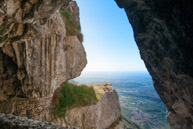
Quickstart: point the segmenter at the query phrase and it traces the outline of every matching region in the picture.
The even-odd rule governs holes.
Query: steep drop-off
[[[193,1],[185,0],[181,1],[177,0],[115,0],[120,8],[124,8],[130,22],[133,28],[134,34],[135,39],[140,51],[141,57],[144,61],[147,68],[151,75],[154,82],[154,86],[159,95],[167,107],[168,111],[167,119],[172,129],[193,129],[193,62],[193,20]]]

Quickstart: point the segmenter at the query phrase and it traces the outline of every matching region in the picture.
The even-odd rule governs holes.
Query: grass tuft
[[[54,96],[53,99],[54,110],[59,116],[60,117],[64,117],[67,110],[79,107],[88,106],[92,104],[95,104],[97,101],[96,95],[94,89],[92,87],[88,87],[83,85],[81,86],[77,86],[68,82],[64,82],[62,85],[62,87],[56,91]]]
[[[79,22],[75,20],[72,13],[68,10],[60,10],[59,13],[62,17],[65,22],[66,25],[67,35],[71,36],[75,36],[75,34],[78,38],[80,42],[83,42],[83,34],[81,32],[81,28]]]
[[[60,10],[59,13],[60,15],[65,16],[69,21],[71,19],[72,15],[70,12],[71,11],[65,10]]]

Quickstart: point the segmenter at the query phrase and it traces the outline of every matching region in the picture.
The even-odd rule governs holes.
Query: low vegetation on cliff
[[[66,112],[66,110],[78,107],[89,106],[87,105],[95,104],[97,101],[96,95],[94,89],[91,87],[86,86],[82,85],[81,86],[77,86],[68,82],[64,82],[61,87],[61,88],[57,90],[54,96],[53,101],[54,106],[54,110],[60,117],[64,117]]]
[[[76,35],[81,43],[82,41],[83,43],[83,34],[81,32],[81,28],[79,22],[74,19],[76,18],[74,18],[72,13],[68,10],[60,10],[59,13],[62,17],[65,22],[67,35],[72,36]]]

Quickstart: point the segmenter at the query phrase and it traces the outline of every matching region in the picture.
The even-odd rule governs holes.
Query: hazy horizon
[[[141,76],[145,76],[149,78],[150,80],[151,78],[151,77],[148,71],[97,71],[93,72],[89,71],[86,71],[82,72],[80,76],[72,80],[77,80],[81,79],[80,80],[84,78],[88,78],[94,80],[98,80],[100,77],[100,79],[103,78],[104,82],[108,82],[108,78],[109,79],[112,78],[110,79],[114,78],[116,80],[120,79],[123,80],[121,79],[131,78],[129,79],[134,78],[138,78],[138,77],[140,78]],[[105,80],[106,78],[107,80]],[[136,79],[135,81],[137,81]]]

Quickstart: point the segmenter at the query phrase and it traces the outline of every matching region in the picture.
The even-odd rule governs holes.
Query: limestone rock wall
[[[193,62],[193,44],[192,46],[193,38],[193,2],[188,0],[160,0],[162,1],[154,0],[115,0],[120,8],[124,8],[130,22],[133,28],[134,34],[135,39],[140,51],[141,57],[144,61],[146,66],[152,77],[154,82],[154,86],[159,95],[167,107],[168,111],[167,119],[172,129],[193,129]]]
[[[47,121],[50,116],[50,108],[52,107],[51,103],[54,92],[60,86],[62,82],[72,79],[80,75],[87,62],[86,55],[82,42],[78,37],[77,34],[69,35],[67,33],[67,24],[59,11],[64,11],[70,7],[70,13],[78,25],[79,23],[79,9],[77,5],[74,1],[66,0],[47,0],[43,1],[33,0],[26,1],[4,0],[0,2],[0,13],[2,13],[0,20],[0,28],[2,35],[0,35],[0,45],[1,43],[0,52],[0,113],[13,114],[19,116],[24,116],[38,120]],[[18,14],[22,19],[16,19]],[[22,32],[20,36],[16,35],[21,31]],[[28,10],[28,5],[30,9],[26,12],[25,6]],[[20,16],[19,10],[22,11]],[[25,36],[30,33],[29,37]],[[17,24],[21,24],[22,28]],[[33,27],[29,29],[27,26]],[[34,35],[30,35],[32,31]]]
[[[56,124],[65,125],[77,126],[82,129],[104,129],[108,127],[121,116],[121,112],[118,97],[116,91],[112,88],[105,92],[96,105],[92,105],[85,107],[78,108],[67,111],[65,118],[57,118],[53,117],[52,110],[53,106],[52,103],[53,95],[56,89],[59,88],[62,82],[72,79],[80,75],[87,62],[86,55],[82,42],[82,35],[76,31],[80,31],[79,14],[79,9],[75,1],[67,0],[1,0],[0,3],[0,113],[12,114],[17,116],[7,115],[0,114],[0,128],[31,128],[32,126],[35,128],[59,128],[56,126],[48,123],[30,120],[26,118],[15,117],[20,116],[42,121],[55,122]],[[65,19],[64,15],[68,15]],[[71,30],[77,30],[71,32]]]
[[[99,85],[101,86],[97,86],[101,89],[105,89],[105,90],[102,94],[100,100],[95,104],[89,106],[83,107],[74,108],[69,110],[68,109],[64,118],[60,117],[58,117],[55,113],[54,115],[52,111],[53,106],[51,102],[52,98],[43,98],[37,99],[15,98],[11,99],[8,101],[0,101],[0,109],[1,113],[2,111],[6,114],[12,113],[16,115],[16,116],[20,116],[25,117],[24,119],[20,117],[16,117],[12,115],[4,115],[0,114],[0,128],[3,127],[7,127],[7,129],[10,125],[13,129],[17,127],[22,127],[23,129],[23,125],[27,125],[25,127],[29,128],[33,125],[38,127],[42,125],[48,125],[50,124],[43,122],[39,122],[26,119],[28,118],[26,117],[34,119],[32,120],[37,120],[51,122],[64,127],[68,126],[73,127],[77,127],[80,129],[105,129],[109,127],[116,121],[121,118],[121,112],[119,100],[117,93],[113,87],[111,85],[105,86]],[[120,121],[120,123],[121,124],[117,125],[116,129],[123,129],[123,125]],[[16,126],[17,124],[18,122],[18,126]]]
[[[42,31],[41,26],[45,23],[47,19],[49,19],[52,14],[56,12],[56,10],[60,8],[62,6],[67,6],[67,4],[72,0],[21,0],[1,0],[0,3],[0,46],[2,47],[4,44],[16,42],[20,43],[25,41],[27,39],[32,39],[41,35]]]
[[[35,3],[34,8],[34,10],[30,10],[30,13],[34,13],[33,16],[28,18],[35,22],[30,23],[26,22],[25,15],[21,24],[29,24],[39,31],[34,32],[35,37],[30,35],[30,38],[25,38],[25,33],[33,32],[28,28],[19,28],[19,27],[9,31],[5,28],[4,35],[0,41],[0,44],[3,44],[0,49],[0,86],[2,99],[4,99],[15,96],[22,97],[32,97],[36,98],[43,97],[51,97],[53,94],[56,88],[58,88],[62,82],[79,76],[81,72],[87,63],[86,58],[86,54],[84,50],[83,46],[81,42],[76,35],[66,35],[66,24],[61,16],[56,9],[58,9],[60,4],[63,5],[62,8],[70,8],[74,9],[74,14],[72,11],[72,14],[76,19],[77,22],[79,22],[79,10],[76,4],[70,4],[74,3],[67,0],[63,1],[50,1]],[[4,8],[5,17],[11,17],[11,20],[18,20],[13,16],[17,15],[15,10],[23,9],[22,5],[15,6],[19,3],[12,0],[7,1],[1,1],[0,5],[3,11]],[[2,24],[0,27],[3,33],[3,28],[9,23],[1,19]],[[12,41],[9,35],[17,36],[16,40]],[[18,37],[16,33],[19,31],[22,31],[21,37]],[[18,21],[13,22],[11,26],[15,26]],[[10,9],[15,9],[11,11],[14,14],[10,14]],[[5,42],[8,40],[5,38],[9,38],[9,42]],[[32,6],[30,2],[27,3]],[[0,17],[4,17],[1,14]],[[44,8],[47,10],[42,10]],[[5,8],[6,6],[7,10]]]

